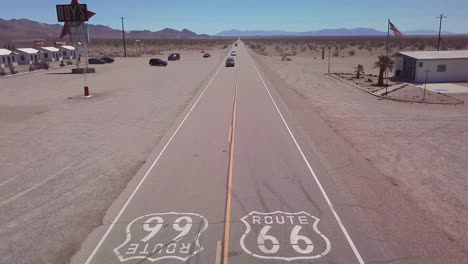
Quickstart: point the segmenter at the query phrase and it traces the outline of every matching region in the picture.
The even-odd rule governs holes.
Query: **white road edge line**
[[[211,79],[188,112],[184,118],[169,139],[148,170],[138,184],[121,209],[103,236],[90,255],[84,264],[89,264],[93,259],[96,254],[111,231],[135,195],[145,180],[148,176],[163,154],[168,146],[176,135],[184,123],[198,103],[217,75],[224,63],[221,64]]]
[[[288,131],[291,137],[302,157],[314,179],[320,190],[330,209],[342,231],[345,236],[357,259],[360,264],[365,264],[365,263],[355,245],[343,223],[341,219],[335,209],[332,203],[324,189],[315,172],[312,168],[291,130],[288,125],[279,108],[265,82],[249,53],[250,60],[258,74],[267,92],[277,111]]]

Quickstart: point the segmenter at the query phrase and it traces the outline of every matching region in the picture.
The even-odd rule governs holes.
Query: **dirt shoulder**
[[[432,254],[428,249],[444,247],[460,255],[460,260],[465,261],[466,257],[468,238],[467,226],[468,222],[467,192],[468,180],[465,176],[468,166],[468,109],[466,105],[457,106],[413,104],[382,100],[341,82],[324,75],[328,66],[312,57],[294,58],[292,62],[282,61],[280,56],[263,56],[251,53],[283,101],[297,123],[310,137],[323,157],[330,165],[329,170],[339,181],[343,181],[362,208],[369,208],[369,215],[375,214],[374,223],[382,227],[383,239],[391,237],[395,245],[399,243],[416,255],[426,254],[426,261],[433,263],[448,263]],[[324,122],[365,160],[383,175],[353,175],[352,158],[343,156],[335,142],[326,142],[331,138],[326,135],[318,135],[311,120],[313,115],[318,115],[320,122]],[[427,238],[422,232],[428,229],[430,234]],[[463,100],[467,100],[465,95],[456,95]],[[431,241],[437,245],[430,245]]]

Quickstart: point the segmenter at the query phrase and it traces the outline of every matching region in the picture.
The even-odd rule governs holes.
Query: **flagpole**
[[[387,32],[386,47],[386,55],[389,56],[389,43],[390,27],[390,19],[388,19],[387,28]]]
[[[389,54],[389,44],[390,28],[390,19],[388,19],[387,28],[387,36],[386,51],[386,55],[388,58]],[[388,66],[385,70],[386,84],[386,89],[385,96],[387,96],[388,90]]]

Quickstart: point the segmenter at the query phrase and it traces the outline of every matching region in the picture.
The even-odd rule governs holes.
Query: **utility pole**
[[[330,57],[331,53],[331,46],[329,46],[328,49],[329,49],[328,58],[328,74],[330,74],[330,70],[331,64],[330,66],[331,62],[331,55]]]
[[[438,51],[440,51],[441,37],[442,25],[442,21],[445,17],[446,18],[448,17],[443,15],[445,14],[441,14],[439,17],[435,17],[439,19],[440,19],[439,31],[438,44]]]
[[[124,57],[127,57],[126,46],[125,34],[124,21],[124,17],[121,17],[122,23],[122,31],[123,41],[124,53]]]
[[[430,71],[431,70],[427,69],[425,71],[426,74],[425,83],[423,94],[422,102],[424,102],[425,101],[425,97],[427,85],[428,79],[428,75]]]

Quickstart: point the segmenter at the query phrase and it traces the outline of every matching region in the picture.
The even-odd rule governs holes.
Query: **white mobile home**
[[[0,49],[0,68],[3,68],[13,66],[18,66],[16,53],[7,49]]]
[[[425,83],[427,74],[427,82],[431,83],[446,82],[468,82],[468,50],[459,50],[457,51],[427,51],[399,52],[397,55],[397,63],[395,69],[395,77],[400,80],[416,83]]]
[[[71,60],[76,58],[76,52],[75,47],[71,46],[61,46],[60,49],[62,52],[63,59]]]
[[[21,64],[32,64],[43,61],[42,60],[42,55],[40,51],[32,48],[20,48],[16,49],[16,51],[18,54],[19,58],[18,63]]]
[[[60,50],[60,49],[53,47],[42,47],[38,49],[42,52],[43,60],[51,62],[60,61],[64,60],[63,59],[62,53]]]

